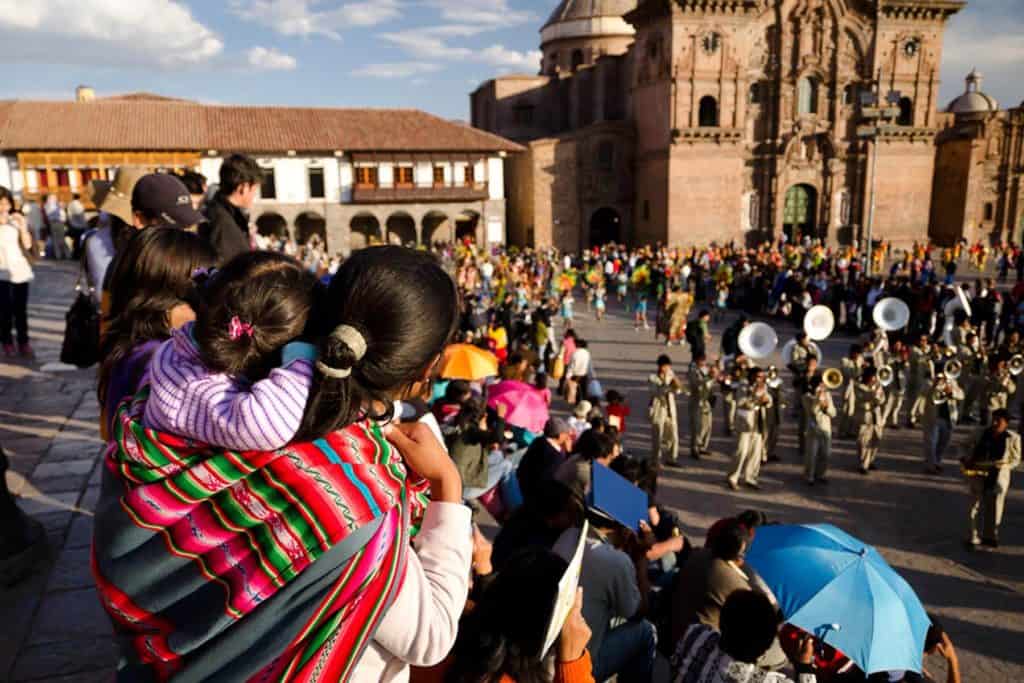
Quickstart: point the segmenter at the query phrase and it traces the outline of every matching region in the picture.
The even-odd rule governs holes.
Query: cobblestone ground
[[[881,470],[867,479],[856,473],[852,441],[837,441],[828,487],[806,488],[796,461],[795,424],[785,424],[781,439],[783,462],[769,465],[762,473],[762,492],[732,492],[724,487],[724,476],[734,441],[722,435],[720,414],[716,414],[713,458],[697,462],[685,458],[688,435],[685,401],[681,401],[680,427],[685,468],[661,474],[659,497],[680,512],[687,531],[699,539],[714,520],[750,507],[764,510],[772,519],[784,522],[830,522],[875,545],[915,588],[929,609],[941,617],[959,650],[965,682],[1024,681],[1024,508],[1021,486],[1011,491],[1002,530],[1003,547],[997,552],[968,553],[959,545],[966,529],[966,487],[957,472],[934,478],[922,472],[920,432],[887,431],[881,452]],[[56,361],[63,332],[63,317],[70,302],[76,271],[71,265],[40,264],[30,298],[31,331],[38,358],[32,363],[0,362],[0,442],[12,459],[9,482],[24,508],[47,526],[52,556],[34,577],[0,594],[0,681],[110,681],[117,655],[110,628],[93,591],[88,562],[93,506],[98,495],[99,443],[93,371],[53,372],[48,364]],[[613,304],[609,318],[596,324],[581,305],[577,327],[591,343],[596,369],[605,389],[615,388],[626,394],[633,413],[629,421],[628,449],[641,454],[650,448],[650,431],[645,421],[646,379],[658,354],[667,351],[649,332],[635,332],[621,309]],[[837,338],[823,344],[828,365],[834,367],[850,340]],[[676,347],[667,350],[681,370],[689,360],[688,349]],[[938,680],[944,680],[943,663],[933,658],[926,663]]]

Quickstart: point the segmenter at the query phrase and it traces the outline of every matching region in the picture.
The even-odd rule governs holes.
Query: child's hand
[[[462,482],[454,463],[431,430],[427,425],[417,422],[404,424],[391,423],[384,428],[383,433],[390,443],[395,446],[409,467],[430,483],[432,501],[461,503],[462,497]]]
[[[592,635],[591,630],[582,615],[583,588],[578,588],[574,605],[561,631],[559,642],[558,660],[564,663],[578,661],[583,655]]]

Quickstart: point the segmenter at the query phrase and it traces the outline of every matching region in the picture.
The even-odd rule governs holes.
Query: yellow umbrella
[[[498,374],[498,361],[494,354],[475,346],[468,344],[455,344],[447,347],[440,368],[440,377],[447,379],[458,379],[474,381]]]

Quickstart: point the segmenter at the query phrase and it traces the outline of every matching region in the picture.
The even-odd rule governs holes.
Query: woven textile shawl
[[[270,452],[231,452],[143,428],[140,417],[149,391],[147,387],[120,407],[105,461],[101,499],[97,509],[93,550],[93,571],[102,603],[112,619],[121,644],[120,680],[347,681],[402,583],[412,533],[427,501],[426,483],[412,478],[375,423],[357,423],[317,441]]]

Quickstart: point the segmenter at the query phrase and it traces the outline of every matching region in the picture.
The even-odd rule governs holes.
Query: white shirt
[[[589,374],[591,365],[591,356],[588,349],[576,349],[570,358],[569,362],[568,373],[570,377],[585,376]]]
[[[472,551],[471,510],[458,503],[431,502],[427,508],[421,530],[414,543],[415,552],[409,554],[405,577],[395,601],[384,615],[374,637],[356,666],[351,680],[357,683],[404,682],[409,680],[409,666],[434,666],[445,659],[454,645],[460,620],[468,594]]]
[[[5,281],[17,284],[27,283],[33,279],[33,271],[23,252],[21,247],[31,248],[30,244],[26,245],[20,244],[21,234],[17,227],[11,223],[0,225],[0,281]]]
[[[494,268],[493,264],[489,261],[485,261],[481,266],[480,270],[481,274],[484,278],[489,279],[493,276]]]

